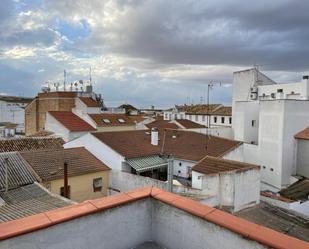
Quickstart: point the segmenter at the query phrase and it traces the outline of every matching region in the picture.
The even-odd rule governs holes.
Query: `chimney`
[[[155,146],[158,146],[159,137],[158,136],[158,132],[157,128],[152,128],[151,131],[151,144]]]

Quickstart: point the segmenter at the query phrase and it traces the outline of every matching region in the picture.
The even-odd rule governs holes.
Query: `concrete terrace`
[[[0,224],[0,248],[6,248],[15,249],[19,248],[28,249],[32,248],[75,249],[89,248],[112,249],[126,249],[138,247],[147,249],[146,241],[156,243],[149,244],[148,249],[154,246],[172,249],[229,248],[227,249],[251,248],[258,249],[262,248],[299,249],[305,249],[309,248],[309,243],[291,237],[259,225],[247,221],[224,212],[204,205],[186,198],[156,188],[149,187],[98,199],[86,201],[81,203],[17,220]]]

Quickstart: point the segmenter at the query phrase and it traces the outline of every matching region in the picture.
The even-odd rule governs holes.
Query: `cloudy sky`
[[[279,82],[299,81],[303,74],[308,74],[309,67],[309,29],[308,0],[268,0],[252,1],[230,0],[105,0],[0,0],[0,93],[12,95],[34,96],[45,81],[63,82],[63,69],[67,69],[68,81],[88,78],[90,65],[92,69],[95,92],[102,93],[108,105],[113,106],[126,102],[142,107],[153,105],[161,107],[168,107],[175,104],[204,102],[206,92],[206,85],[210,80],[221,81],[223,84],[214,88],[211,94],[211,102],[229,104],[231,100],[231,92],[232,72],[251,67],[258,64],[263,72]]]

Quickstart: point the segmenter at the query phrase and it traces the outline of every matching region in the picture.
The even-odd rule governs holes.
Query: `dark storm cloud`
[[[309,30],[307,26],[309,22],[309,1],[281,1],[283,0],[253,2],[234,1],[145,1],[138,6],[134,5],[134,11],[125,5],[128,11],[113,29],[102,29],[102,33],[94,33],[88,44],[99,51],[104,46],[114,52],[136,57],[149,58],[159,63],[174,64],[200,64],[207,65],[222,64],[246,66],[256,64],[266,64],[268,69],[295,70],[306,70],[309,62],[309,50],[307,44],[309,37]]]

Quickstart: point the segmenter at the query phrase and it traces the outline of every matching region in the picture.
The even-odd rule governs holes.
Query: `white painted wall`
[[[88,134],[64,144],[64,148],[84,147],[110,168],[114,170],[122,170],[122,164],[125,160],[125,158],[95,137],[90,133],[88,133]]]
[[[217,126],[219,127],[212,127],[208,129],[206,128],[187,129],[186,130],[195,132],[203,134],[207,134],[207,131],[209,135],[221,137],[229,139],[233,139],[233,134],[232,129],[231,127],[227,127],[223,126],[221,127]]]
[[[297,142],[297,155],[296,160],[297,166],[296,173],[299,175],[309,178],[309,140],[307,140],[297,139],[296,144]]]
[[[27,104],[28,103],[9,102],[5,102],[7,101],[0,100],[0,122],[9,122],[13,123],[22,124],[24,125],[25,121],[25,117],[24,108]]]
[[[206,175],[193,171],[192,174],[192,187],[203,190],[203,194],[207,194],[218,197],[218,205],[232,207],[234,211],[238,211],[245,208],[258,204],[260,199],[260,169],[250,169],[250,170],[235,172],[237,171],[223,172],[218,174]]]
[[[177,176],[185,178],[189,178],[190,173],[192,168],[192,167],[197,163],[193,161],[189,161],[180,159],[174,159],[173,162],[173,172],[174,176]]]
[[[255,101],[250,101],[252,102],[235,102],[234,104],[235,110],[233,113],[233,123],[234,139],[236,140],[243,141],[247,143],[253,143],[257,144],[258,142],[259,119],[259,102]]]
[[[73,140],[82,136],[88,133],[87,131],[83,132],[72,132],[70,131],[57,120],[51,115],[47,112],[46,115],[45,126],[45,130],[49,131],[54,133],[54,135],[59,136],[66,142]]]
[[[202,249],[200,248],[215,249],[223,248],[236,249],[242,248],[251,249],[257,249],[268,248],[255,241],[245,238],[241,235],[183,211],[179,209],[155,200],[148,198],[114,208],[108,209],[52,226],[48,228],[39,230],[6,240],[0,242],[0,248],[21,249],[19,248],[28,249],[38,248],[51,249],[78,249],[91,248],[114,249],[122,249],[133,248],[142,243],[148,241],[154,241],[165,248],[174,249]]]

